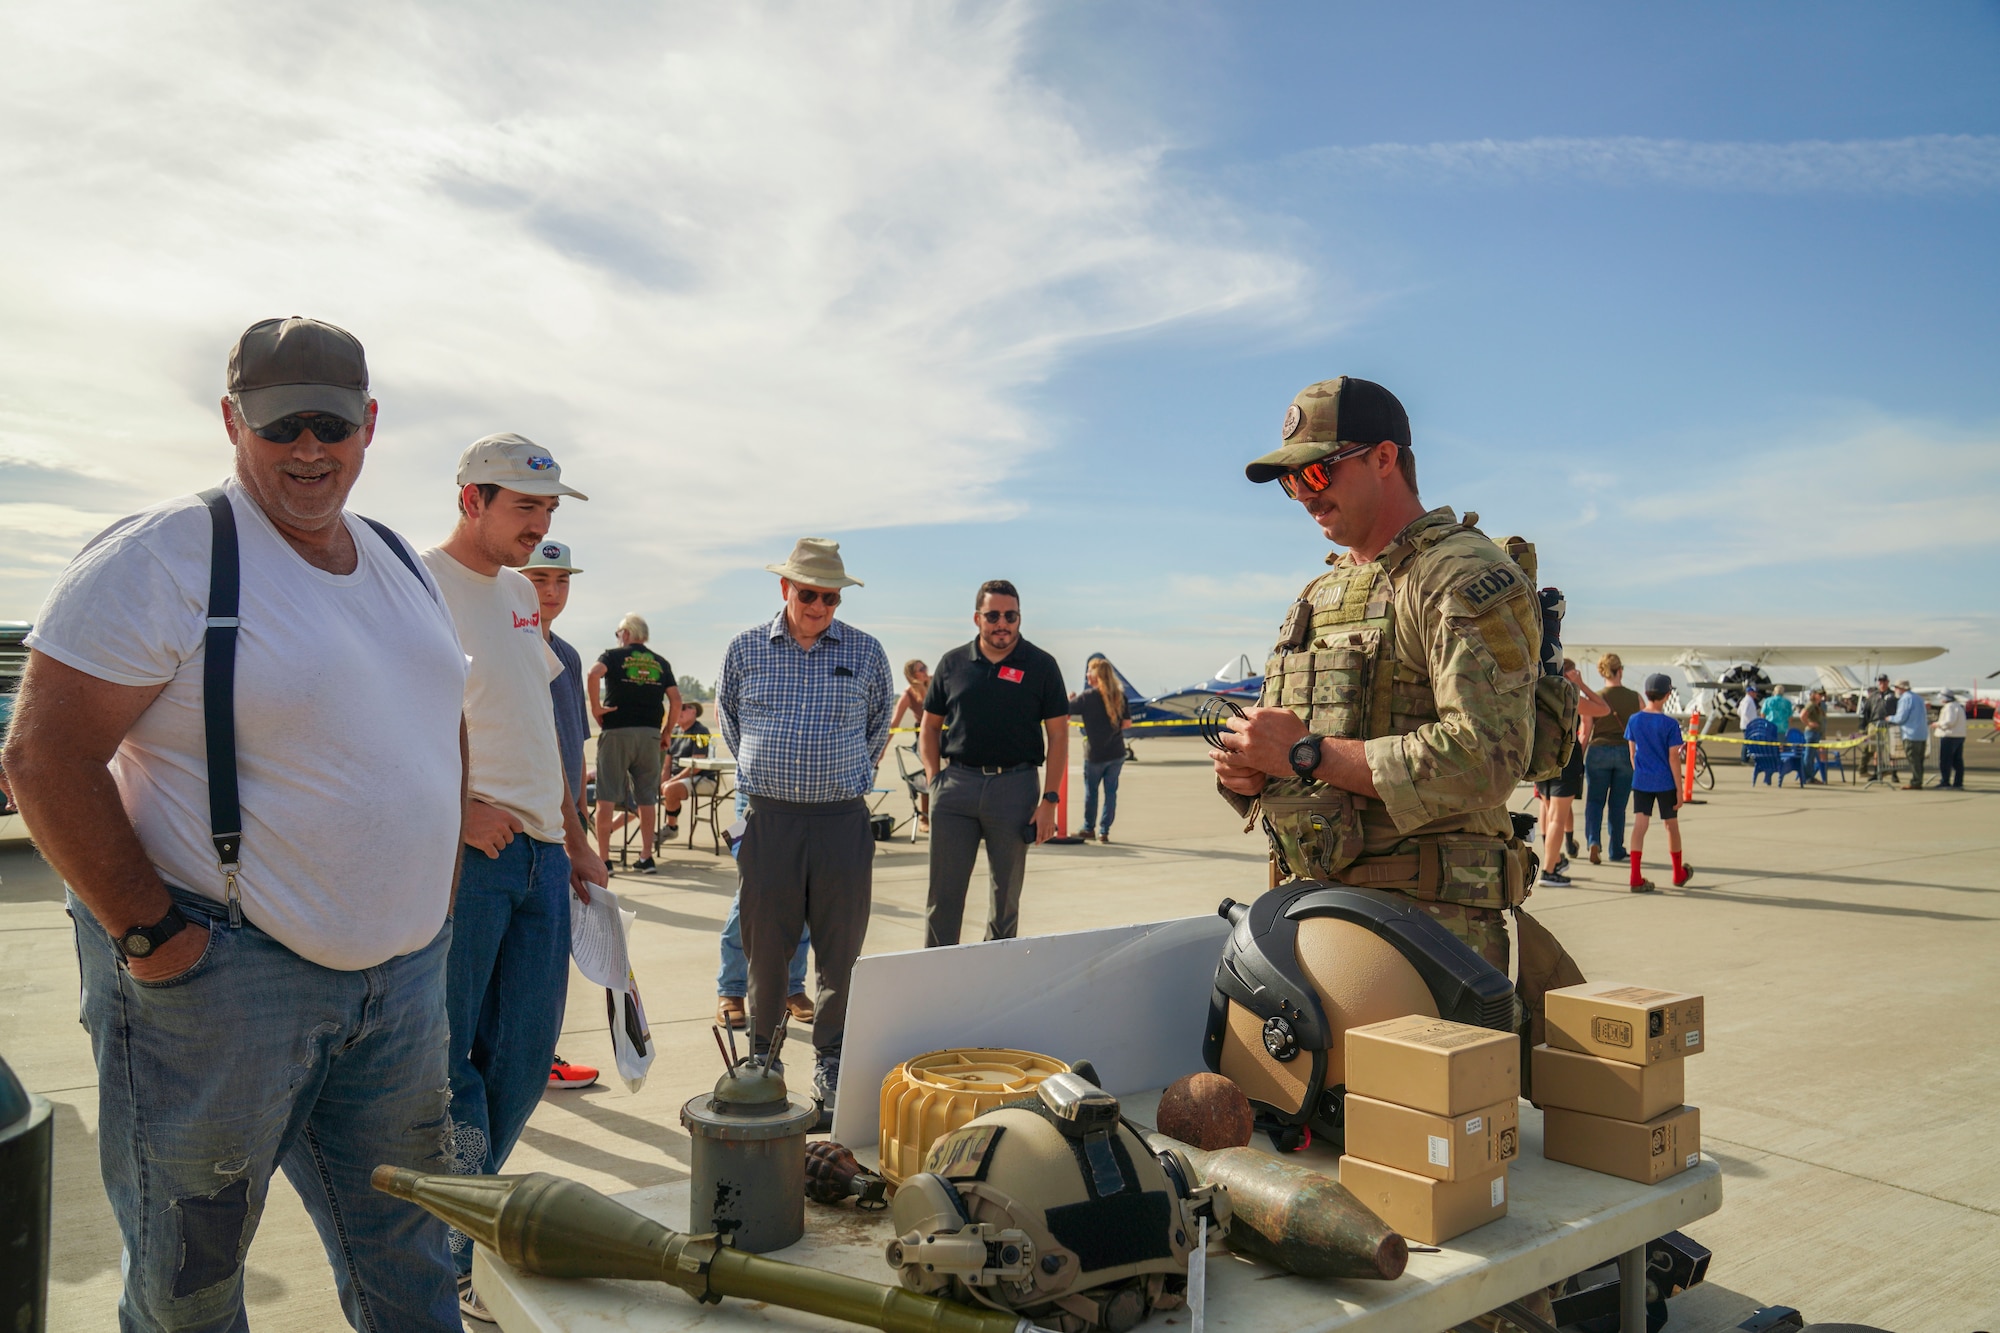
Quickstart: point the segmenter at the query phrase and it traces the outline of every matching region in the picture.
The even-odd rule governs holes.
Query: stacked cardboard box
[[[1700,1152],[1699,1109],[1685,1105],[1685,1059],[1704,1050],[1704,997],[1616,983],[1592,983],[1551,991],[1545,996],[1548,1043],[1532,1051],[1532,1094],[1544,1111],[1544,1156],[1649,1185],[1697,1165]]]
[[[1341,1182],[1376,1214],[1410,1240],[1435,1245],[1507,1214],[1507,1165],[1518,1153],[1519,1044],[1514,1035],[1423,1016],[1411,1016],[1351,1029],[1345,1035],[1345,1155],[1340,1159]]]

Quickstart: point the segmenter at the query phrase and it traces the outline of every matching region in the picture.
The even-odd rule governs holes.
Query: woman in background
[[[1085,842],[1091,841],[1095,827],[1097,840],[1106,843],[1115,815],[1119,780],[1125,758],[1124,730],[1132,726],[1122,686],[1109,660],[1101,656],[1093,656],[1086,665],[1086,677],[1091,688],[1071,698],[1070,715],[1081,718],[1086,740],[1084,772],[1086,790],[1081,835]],[[1102,821],[1098,822],[1099,786],[1103,788]]]
[[[912,727],[921,726],[925,698],[930,682],[930,675],[925,662],[920,659],[911,659],[905,663],[903,670],[907,686],[898,699],[891,717],[891,730],[902,726],[905,715],[910,716]],[[919,832],[929,832],[929,794],[925,792],[916,796],[917,824]]]

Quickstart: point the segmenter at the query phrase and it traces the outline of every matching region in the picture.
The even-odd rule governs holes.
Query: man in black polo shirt
[[[983,583],[975,600],[976,640],[947,652],[938,662],[925,700],[920,752],[931,783],[930,873],[925,946],[958,944],[966,897],[979,845],[984,841],[991,875],[992,904],[987,940],[1015,937],[1028,843],[1045,841],[1053,833],[1059,784],[1067,763],[1067,695],[1055,658],[1020,637],[1019,593],[1006,579]],[[1046,780],[1037,776],[1046,755]]]

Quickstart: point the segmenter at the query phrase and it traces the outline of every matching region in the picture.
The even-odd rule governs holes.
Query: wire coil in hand
[[[1200,728],[1199,734],[1215,749],[1223,749],[1222,737],[1227,731],[1227,723],[1231,715],[1238,718],[1247,718],[1246,711],[1233,700],[1217,695],[1211,695],[1204,699],[1197,711],[1195,720]]]

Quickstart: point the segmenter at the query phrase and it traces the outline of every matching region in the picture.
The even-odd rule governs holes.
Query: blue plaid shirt
[[[786,629],[783,609],[769,623],[743,631],[730,642],[719,672],[715,705],[722,734],[737,762],[737,787],[749,795],[790,802],[823,803],[864,797],[873,788],[876,769],[887,743],[893,693],[886,655],[876,638],[834,619],[809,649],[802,650]]]

